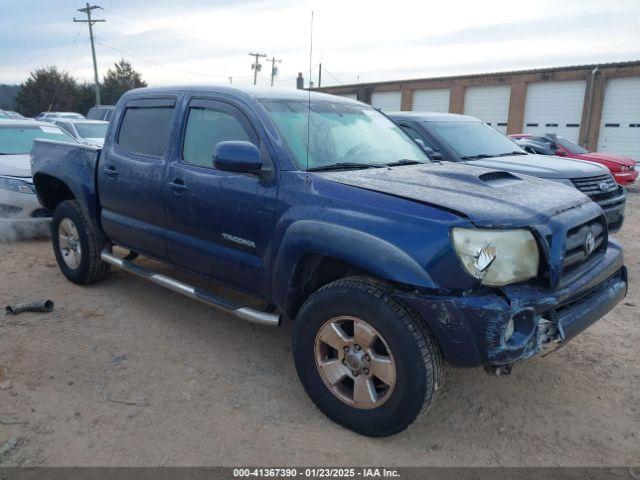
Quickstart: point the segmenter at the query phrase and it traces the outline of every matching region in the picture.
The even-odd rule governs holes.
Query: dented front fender
[[[415,292],[399,294],[401,299],[420,314],[437,339],[445,357],[450,364],[463,367],[505,365],[518,362],[536,355],[548,343],[563,344],[601,318],[626,296],[627,288],[627,275],[620,246],[612,240],[605,255],[598,266],[584,274],[580,279],[565,287],[553,290],[529,283],[510,286],[491,292],[466,292],[448,295],[426,295]],[[514,321],[514,332],[507,342],[504,336],[510,319]]]

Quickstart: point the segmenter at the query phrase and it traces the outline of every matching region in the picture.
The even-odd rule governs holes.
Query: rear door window
[[[167,105],[160,101],[158,105],[140,106],[134,105],[126,107],[120,127],[117,144],[134,153],[156,157],[163,157],[168,144],[174,105]],[[143,104],[144,100],[139,102]]]

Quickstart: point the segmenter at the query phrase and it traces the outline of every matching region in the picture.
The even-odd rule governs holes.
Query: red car
[[[611,172],[618,184],[623,186],[627,186],[633,183],[637,178],[640,172],[636,169],[640,167],[640,165],[636,168],[637,162],[628,157],[610,154],[594,152],[590,152],[568,139],[563,137],[551,135],[521,134],[509,135],[514,139],[526,139],[535,142],[545,144],[555,144],[555,155],[583,160],[601,164],[607,167]]]

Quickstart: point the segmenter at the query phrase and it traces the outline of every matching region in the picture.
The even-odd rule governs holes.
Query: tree
[[[59,71],[56,66],[50,66],[37,69],[31,72],[29,78],[21,85],[21,89],[16,98],[16,104],[20,112],[28,116],[34,116],[44,111],[74,111],[77,107],[77,81],[67,72]]]
[[[20,86],[16,85],[0,84],[0,109],[9,110],[13,110],[17,109],[15,101],[16,97],[20,90]]]
[[[76,94],[76,107],[75,111],[86,115],[89,110],[95,105],[95,95],[94,84],[83,83],[77,85]]]
[[[120,61],[114,64],[114,68],[108,70],[103,79],[102,89],[101,87],[102,100],[104,104],[111,105],[115,104],[122,95],[127,91],[134,88],[146,87],[147,83],[143,81],[140,74],[134,70],[131,64],[122,58]]]

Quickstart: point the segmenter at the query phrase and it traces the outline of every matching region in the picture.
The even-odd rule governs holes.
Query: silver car
[[[85,118],[82,114],[74,112],[43,112],[35,118],[37,120],[51,122],[61,119],[83,119]]]
[[[87,145],[102,147],[103,145],[109,124],[109,122],[104,121],[81,119],[83,120],[73,119],[62,119],[54,121],[54,124],[60,127],[75,138],[80,143]]]
[[[47,233],[50,215],[40,204],[36,196],[31,174],[30,153],[34,140],[40,138],[77,143],[72,137],[57,126],[50,123],[27,120],[3,120],[0,124],[0,239],[11,239],[17,236],[30,235],[38,235]]]

